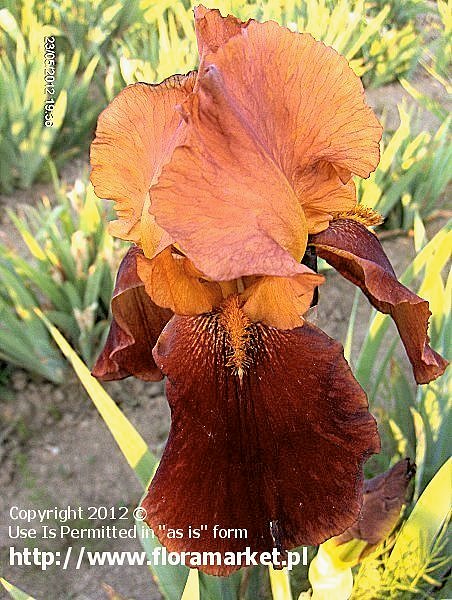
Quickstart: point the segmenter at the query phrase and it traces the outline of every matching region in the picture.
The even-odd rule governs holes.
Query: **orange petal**
[[[334,166],[335,173],[330,175],[338,188],[350,179],[352,173],[366,178],[378,165],[381,127],[372,111],[364,102],[364,92],[360,79],[355,75],[345,59],[334,50],[317,41],[310,35],[293,33],[273,22],[264,23],[250,22],[243,36],[236,36],[205,60],[204,71],[200,73],[199,86],[209,85],[209,73],[204,72],[213,66],[232,107],[240,112],[247,124],[283,171],[297,191],[310,186],[300,181],[305,177],[311,178],[313,169],[323,169],[326,162]],[[307,206],[310,202],[310,195],[300,194],[300,202]],[[326,190],[324,195],[323,210],[329,211],[329,198]],[[344,208],[349,206],[351,189],[345,192]],[[322,185],[331,186],[327,179]],[[318,192],[313,201],[320,197]]]
[[[195,24],[195,29],[197,38],[199,54],[201,58],[207,52],[214,52],[231,38],[241,32],[242,28],[246,28],[249,21],[244,23],[232,15],[226,17],[222,17],[219,9],[208,9],[201,5],[194,8]]]
[[[340,179],[346,183],[352,173],[366,178],[375,168],[379,159],[379,143],[382,129],[370,107],[365,104],[362,83],[349,66],[346,59],[308,34],[293,33],[273,22],[261,23],[251,21],[242,35],[233,37],[215,52],[207,57],[199,81],[201,87],[209,86],[214,68],[216,80],[221,81],[222,89],[227,93],[230,106],[237,110],[264,147],[292,181],[302,174],[303,170],[320,160],[333,164]]]
[[[309,233],[316,233],[326,229],[333,217],[333,213],[351,210],[356,206],[356,194],[355,185],[352,180],[343,183],[334,166],[327,162],[320,161],[302,171],[296,180],[295,189],[308,221]]]
[[[152,356],[152,349],[164,326],[172,316],[172,312],[155,305],[144,290],[144,286],[137,274],[137,258],[142,257],[142,252],[137,246],[132,246],[124,258],[119,268],[111,304],[112,308],[113,318],[105,346],[97,360],[92,372],[95,377],[102,380],[111,380],[122,379],[131,375],[147,381],[157,381],[163,378],[161,371],[157,367]]]
[[[110,233],[120,238],[137,242],[141,240],[147,254],[157,246],[164,232],[157,226],[148,212],[148,205],[143,215],[145,204],[149,204],[148,195],[151,184],[156,181],[163,165],[169,158],[175,146],[183,140],[185,126],[179,112],[175,110],[176,105],[182,102],[192,90],[196,74],[192,72],[186,76],[173,76],[157,85],[139,83],[126,87],[99,116],[96,137],[91,146],[91,162],[92,168],[91,179],[96,193],[99,197],[114,200],[118,219],[110,224]],[[143,216],[146,221],[145,227],[139,225]],[[165,245],[170,242],[167,238]]]
[[[352,173],[366,177],[374,170],[379,158],[379,140],[381,136],[381,128],[371,109],[365,105],[362,85],[348,65],[346,59],[307,34],[294,34],[272,22],[261,24],[251,19],[244,23],[232,16],[222,17],[218,10],[210,10],[200,6],[195,9],[195,26],[197,31],[199,51],[202,58],[209,50],[212,54],[202,61],[202,72],[210,63],[219,68],[225,79],[225,86],[244,111],[251,125],[261,131],[263,140],[276,142],[275,157],[278,162],[286,163],[290,170],[300,170],[296,177],[302,176],[303,169],[319,160],[326,160],[332,164],[343,184],[348,183]],[[225,45],[232,38],[236,38],[232,44]],[[288,153],[284,158],[280,156],[281,151]],[[285,144],[289,140],[289,150]]]
[[[261,24],[251,21],[240,35],[234,35],[214,52],[206,54],[197,81],[197,90],[184,105],[188,128],[187,141],[175,150],[171,162],[166,165],[153,192],[152,212],[159,224],[173,236],[198,267],[211,278],[223,280],[251,274],[291,276],[297,273],[288,253],[298,261],[304,251],[306,230],[313,232],[326,227],[333,211],[348,210],[356,204],[353,184],[349,181],[352,173],[367,177],[378,163],[381,128],[371,110],[364,102],[363,87],[342,56],[307,35],[294,34],[272,22]]]
[[[327,261],[345,277],[361,288],[375,308],[384,313],[392,315],[413,368],[415,378],[418,383],[427,383],[441,375],[447,366],[448,362],[430,347],[427,332],[430,313],[428,302],[422,299],[398,282],[391,265],[377,237],[358,221],[346,219],[333,220],[327,230],[313,236],[311,240],[319,256]]]
[[[302,325],[304,321],[302,315],[309,309],[316,287],[324,282],[324,276],[306,273],[288,278],[284,277],[267,276],[259,278],[241,294],[241,299],[246,300],[242,308],[251,321],[264,323],[282,330],[288,330]]]
[[[221,288],[217,283],[206,281],[194,267],[188,258],[172,252],[172,248],[168,247],[152,259],[148,259],[139,255],[137,263],[138,275],[145,285],[146,292],[158,306],[169,308],[178,315],[195,315],[210,311],[222,301]]]
[[[224,552],[242,552],[248,547],[253,552],[278,550],[282,560],[284,551],[300,545],[316,545],[346,529],[356,521],[361,507],[363,484],[363,464],[370,454],[380,450],[376,422],[369,413],[365,394],[354,378],[343,356],[341,345],[310,324],[285,332],[260,324],[251,324],[244,339],[250,365],[240,374],[231,367],[228,328],[220,313],[195,317],[174,317],[162,333],[154,351],[155,361],[167,376],[167,396],[171,408],[172,424],[167,446],[143,504],[147,512],[147,521],[170,551],[201,551],[221,552],[222,565],[203,565],[201,570],[217,575],[226,575],[240,567],[224,565]],[[221,528],[244,528],[247,537],[214,538],[214,526]],[[188,537],[188,527],[208,526],[199,539]],[[167,534],[170,528],[183,529],[184,537],[176,540]]]
[[[197,267],[210,278],[216,280],[229,280],[248,275],[261,274],[290,276],[305,271],[299,262],[305,251],[307,239],[307,226],[303,211],[289,183],[270,155],[262,148],[239,114],[229,106],[224,90],[213,69],[212,86],[209,90],[204,88],[185,105],[190,126],[189,138],[185,144],[176,148],[170,163],[164,168],[157,184],[152,190],[153,198],[151,210],[162,227],[169,232]]]

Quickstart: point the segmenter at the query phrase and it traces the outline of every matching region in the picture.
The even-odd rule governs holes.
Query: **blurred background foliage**
[[[67,365],[53,338],[77,372],[127,459],[145,486],[158,461],[99,384],[88,377],[88,371],[106,335],[114,277],[125,247],[106,233],[110,207],[96,198],[85,174],[70,187],[56,176],[68,161],[80,155],[86,157],[98,114],[125,85],[138,81],[157,82],[176,72],[184,73],[196,67],[197,54],[190,0],[79,0],[1,0],[0,21],[0,192],[8,195],[42,181],[52,184],[52,201],[45,195],[37,206],[13,207],[7,213],[14,230],[13,239],[0,242],[0,395],[8,396],[8,376],[14,365],[57,384],[64,382]],[[344,54],[369,91],[400,83],[412,100],[398,103],[398,123],[392,123],[384,108],[380,116],[385,128],[380,165],[368,180],[357,181],[360,201],[386,216],[385,229],[411,234],[416,256],[401,278],[430,302],[432,313],[430,333],[433,347],[446,356],[450,351],[451,277],[447,272],[452,232],[447,224],[429,240],[425,224],[439,214],[447,215],[446,200],[451,171],[450,116],[446,99],[450,91],[450,66],[452,27],[452,3],[444,0],[263,0],[205,0],[206,5],[243,18],[273,19],[295,31],[307,31]],[[444,576],[450,567],[444,542],[446,517],[436,505],[433,484],[437,476],[445,486],[444,469],[450,438],[450,379],[446,376],[426,386],[414,386],[388,317],[373,313],[365,340],[359,349],[353,341],[359,301],[357,295],[343,347],[357,377],[368,393],[371,409],[379,422],[383,445],[382,453],[368,462],[366,476],[377,475],[407,455],[416,460],[418,471],[411,499],[394,531],[372,554],[353,567],[353,598],[447,598]],[[350,581],[347,573],[338,573],[334,555],[329,557],[323,583],[331,576],[334,586],[321,592],[307,570],[299,567],[291,575],[253,568],[243,580],[241,574],[222,580],[201,576],[192,584],[191,598],[203,597],[255,599],[265,586],[267,596],[285,600],[300,598],[312,586],[315,598],[341,598],[339,581]],[[50,35],[56,36],[57,60],[54,127],[43,126],[43,38]],[[157,570],[153,574],[165,598],[181,598],[188,570],[172,568],[171,573]],[[434,517],[426,536],[425,511]],[[425,126],[425,114],[432,115],[433,128]],[[434,96],[424,90],[440,90]]]
[[[45,311],[47,316],[68,338],[88,365],[92,365],[104,342],[109,322],[109,308],[114,285],[114,278],[126,246],[107,233],[108,212],[109,206],[95,196],[92,185],[78,179],[71,191],[55,180],[56,201],[52,204],[46,195],[37,206],[24,206],[19,211],[9,210],[8,215],[14,225],[16,237],[21,238],[25,251],[19,251],[14,244],[0,244],[0,277],[6,285],[0,289],[0,302],[4,319],[0,331],[0,358],[57,383],[62,383],[64,362],[56,353],[46,331],[32,309],[39,306]]]

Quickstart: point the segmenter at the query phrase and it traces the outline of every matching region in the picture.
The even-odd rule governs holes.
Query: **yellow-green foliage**
[[[14,186],[28,187],[47,165],[51,156],[59,166],[69,157],[80,152],[85,147],[100,108],[89,100],[89,87],[99,60],[99,56],[93,56],[84,69],[80,70],[81,49],[77,49],[72,53],[64,54],[58,50],[58,40],[64,36],[62,31],[40,19],[34,9],[33,2],[26,2],[17,17],[7,8],[0,10],[0,101],[2,108],[0,119],[0,191],[10,191]],[[44,104],[50,97],[46,96],[45,81],[44,45],[46,36],[54,36],[57,41],[57,65],[54,88],[55,92],[51,97],[55,102],[53,110],[53,127],[44,127]]]
[[[32,596],[27,594],[16,587],[4,579],[0,577],[0,582],[4,588],[6,590],[13,600],[35,600]]]
[[[375,38],[368,49],[365,59],[365,63],[367,66],[367,73],[363,80],[368,87],[378,87],[394,80],[394,75],[398,76],[410,72],[413,67],[420,50],[418,35],[413,23],[409,23],[400,30],[396,29],[383,30],[381,36]]]
[[[17,339],[29,338],[31,331],[29,323],[35,324],[33,308],[39,306],[44,308],[47,316],[61,329],[76,346],[86,362],[91,366],[105,337],[114,278],[124,246],[106,232],[107,205],[96,197],[91,186],[78,179],[71,192],[65,193],[65,189],[58,189],[58,205],[52,206],[46,197],[38,208],[28,207],[19,214],[9,210],[9,215],[28,250],[30,256],[26,260],[13,248],[0,244],[0,274],[7,285],[0,294],[0,309],[4,314],[3,328],[0,325],[0,355],[10,362],[51,379],[61,380],[61,365],[53,374],[51,368],[55,361],[54,352],[49,346],[47,333],[42,330],[42,324],[35,325],[36,330],[28,344],[34,351],[17,348]]]
[[[45,99],[43,44],[44,36],[58,35],[58,30],[37,20],[33,12],[23,7],[20,25],[7,9],[0,10],[0,46],[4,47],[0,54],[0,98],[2,107],[0,121],[0,188],[10,189],[15,180],[22,186],[30,185],[52,145],[57,131],[61,128],[67,107],[67,89],[62,90],[55,98],[54,121],[54,128],[43,128],[43,111]],[[78,65],[72,64],[69,72],[74,75]]]
[[[424,218],[437,209],[446,201],[444,193],[449,181],[452,170],[452,147],[450,143],[450,117],[445,118],[435,134],[424,131],[416,132],[416,113],[414,105],[408,108],[405,102],[398,106],[400,123],[394,134],[385,134],[381,146],[381,160],[375,172],[366,180],[357,180],[358,197],[363,204],[375,209],[388,219],[388,226],[394,228],[401,227],[407,230],[413,229],[415,214]]]
[[[367,83],[375,86],[394,79],[398,74],[407,72],[413,66],[417,53],[417,39],[413,24],[409,23],[400,31],[389,26],[388,21],[390,6],[385,6],[375,14],[369,14],[373,4],[360,0],[340,0],[336,3],[325,0],[304,0],[300,2],[293,0],[265,0],[261,2],[247,2],[232,0],[219,0],[203,3],[208,7],[217,8],[224,14],[231,13],[243,19],[274,20],[295,31],[308,32],[345,55],[358,75],[366,74]],[[142,0],[140,7],[143,11],[143,21],[131,28],[122,40],[118,40],[114,47],[106,82],[107,97],[111,98],[124,83],[132,83],[139,80],[158,81],[176,72],[186,72],[194,68],[197,62],[196,42],[191,11],[198,2],[183,3],[164,0],[158,3]]]

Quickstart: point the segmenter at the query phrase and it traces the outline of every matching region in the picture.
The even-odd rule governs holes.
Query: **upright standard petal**
[[[110,224],[110,233],[123,239],[137,242],[142,240],[143,246],[149,246],[149,252],[159,244],[163,232],[155,223],[149,212],[149,189],[152,183],[156,181],[163,165],[170,157],[174,147],[184,139],[184,124],[175,107],[185,100],[193,88],[196,74],[192,73],[185,76],[176,75],[167,79],[158,85],[139,83],[129,86],[122,91],[101,114],[98,121],[95,139],[91,146],[91,162],[92,168],[91,179],[96,193],[99,197],[114,200],[118,219]],[[141,219],[146,221],[141,228]]]
[[[96,378],[103,380],[113,380],[122,379],[131,375],[147,381],[157,381],[162,379],[163,375],[154,362],[152,351],[157,339],[165,325],[172,316],[172,312],[156,305],[145,292],[144,285],[137,275],[137,257],[142,256],[142,252],[137,246],[132,246],[121,263],[117,277],[111,304],[112,308],[113,318],[105,346],[95,364],[92,373]]]
[[[174,317],[162,333],[154,351],[156,363],[168,377],[167,394],[172,413],[172,425],[166,449],[143,504],[147,512],[147,521],[167,548],[173,551],[221,552],[221,565],[204,565],[200,568],[209,573],[225,575],[240,567],[228,564],[226,552],[243,552],[247,546],[253,551],[284,551],[302,544],[317,544],[343,531],[355,521],[361,508],[363,479],[362,467],[369,454],[379,451],[379,440],[374,420],[368,411],[366,396],[354,378],[343,356],[341,345],[312,325],[288,331],[251,323],[240,308],[235,298],[230,297],[221,311],[197,317]],[[246,537],[221,539],[214,527],[246,530]],[[187,531],[190,527],[208,526],[199,539],[190,538]],[[167,534],[170,528],[183,530],[184,537],[176,540]]]
[[[307,239],[306,219],[294,193],[283,173],[277,167],[267,152],[263,151],[238,114],[228,105],[226,93],[220,86],[214,95],[202,89],[186,103],[189,137],[184,145],[177,147],[169,164],[163,170],[158,182],[152,191],[153,199],[151,210],[159,224],[175,238],[184,252],[204,274],[215,280],[229,280],[248,275],[281,275],[290,276],[307,271],[299,262],[305,251]]]
[[[306,34],[296,34],[271,22],[262,24],[253,21],[214,51],[204,56],[194,95],[184,105],[188,127],[187,141],[175,150],[171,161],[164,169],[153,194],[152,212],[158,223],[176,239],[198,268],[214,279],[227,279],[250,274],[295,275],[289,254],[298,261],[304,252],[306,231],[316,232],[327,226],[333,211],[347,210],[356,204],[352,175],[368,176],[378,163],[381,128],[370,108],[365,104],[362,85],[342,56]]]
[[[316,247],[317,255],[324,259],[340,272],[346,278],[361,288],[373,306],[382,312],[391,315],[394,320],[411,363],[416,381],[420,384],[427,383],[441,375],[447,366],[448,362],[430,347],[427,332],[430,313],[428,302],[422,299],[398,282],[395,273],[377,237],[360,223],[349,219],[339,219],[332,222],[326,231],[313,235],[310,242]]]

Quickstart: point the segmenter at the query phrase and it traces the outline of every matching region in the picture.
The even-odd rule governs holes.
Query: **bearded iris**
[[[197,7],[194,14],[200,59],[199,71],[174,76],[157,85],[138,83],[123,90],[100,116],[91,152],[92,180],[97,196],[114,200],[118,219],[109,224],[111,234],[133,243],[120,268],[112,302],[113,321],[105,347],[92,372],[101,379],[117,379],[132,375],[151,381],[167,376],[167,395],[172,415],[171,431],[162,459],[144,502],[148,522],[169,550],[216,551],[268,551],[317,544],[344,531],[356,521],[363,501],[363,462],[379,449],[379,436],[365,396],[344,358],[341,345],[305,319],[316,289],[325,279],[306,265],[305,255],[314,251],[360,288],[376,308],[393,316],[419,384],[441,375],[446,362],[427,345],[428,304],[400,284],[377,238],[367,227],[379,222],[379,216],[357,204],[353,176],[368,177],[378,164],[381,127],[364,100],[363,87],[342,56],[307,34],[295,34],[275,23],[241,22],[233,16],[223,18],[218,11]],[[216,539],[209,532],[198,539],[188,539],[188,527],[247,529],[247,539]],[[203,566],[208,573],[228,574],[234,567]],[[167,536],[168,529],[183,529],[186,535],[178,540]]]

